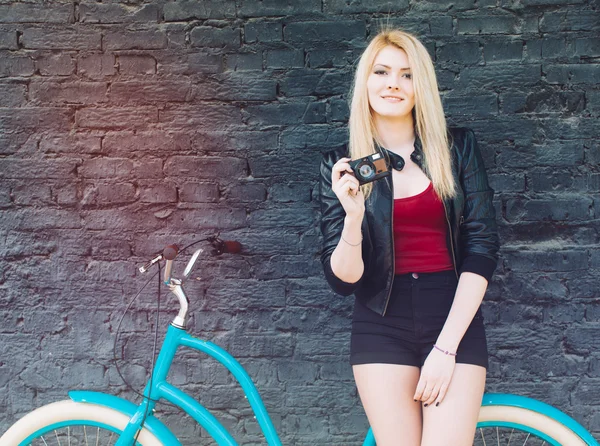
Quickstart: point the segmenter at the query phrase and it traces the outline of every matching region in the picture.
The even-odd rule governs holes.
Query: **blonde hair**
[[[384,29],[375,36],[360,57],[351,91],[351,99],[349,125],[349,147],[351,159],[357,159],[375,153],[375,138],[380,144],[367,94],[367,81],[376,57],[380,50],[389,45],[394,46],[405,51],[411,68],[415,99],[413,114],[415,121],[415,132],[421,140],[424,158],[423,168],[430,177],[435,190],[441,199],[448,199],[457,195],[451,168],[451,155],[446,122],[432,60],[423,44],[412,34],[396,29]],[[366,200],[371,194],[373,183],[368,183],[361,186]]]

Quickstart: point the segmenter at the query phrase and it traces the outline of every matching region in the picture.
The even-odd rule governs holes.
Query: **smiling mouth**
[[[396,97],[388,96],[382,96],[382,100],[383,99],[389,102],[400,102],[404,100],[404,99]]]

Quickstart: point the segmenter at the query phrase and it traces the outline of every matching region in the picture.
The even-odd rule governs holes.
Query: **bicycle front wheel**
[[[572,446],[586,446],[590,444],[570,429],[555,419],[534,411],[519,407],[498,405],[481,406],[474,444],[475,446],[498,445],[542,445],[561,446],[565,445]]]
[[[92,445],[114,445],[129,421],[129,417],[111,408],[92,404],[75,402],[71,400],[66,400],[50,404],[39,408],[27,414],[13,425],[0,439],[0,446],[15,446]],[[136,445],[145,446],[162,446],[162,444],[154,435],[144,428],[140,433]]]

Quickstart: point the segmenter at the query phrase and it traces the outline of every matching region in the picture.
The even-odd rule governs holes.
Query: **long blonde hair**
[[[389,45],[394,46],[405,51],[411,68],[415,98],[413,114],[415,121],[415,130],[422,143],[424,158],[423,168],[430,177],[435,190],[441,199],[448,199],[457,195],[451,168],[451,155],[447,131],[447,126],[432,60],[423,44],[412,34],[396,29],[387,29],[378,33],[369,44],[361,56],[356,71],[351,93],[351,99],[349,125],[349,148],[352,159],[361,158],[377,152],[374,144],[377,137],[374,120],[368,98],[367,81],[376,57],[380,50]],[[361,186],[366,200],[371,193],[373,183],[368,183]]]

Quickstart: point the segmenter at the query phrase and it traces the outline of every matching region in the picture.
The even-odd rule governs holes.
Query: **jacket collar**
[[[422,169],[423,167],[423,160],[424,156],[423,154],[422,143],[418,134],[415,128],[415,134],[414,149],[410,156],[411,160],[416,164]],[[390,161],[389,150],[385,148],[379,144],[375,141],[375,145],[378,150],[383,153],[387,163],[390,167]]]

